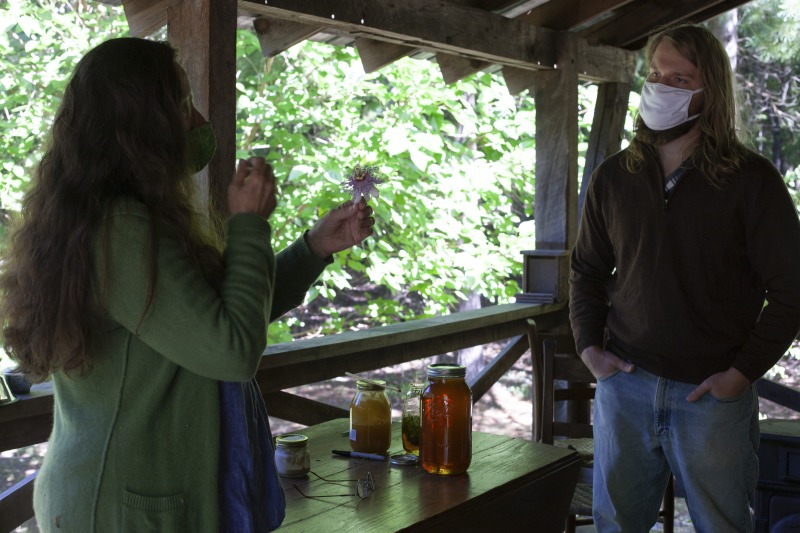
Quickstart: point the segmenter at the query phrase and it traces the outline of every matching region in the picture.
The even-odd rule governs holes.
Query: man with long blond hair
[[[684,490],[693,524],[699,532],[743,532],[753,530],[748,498],[755,488],[758,474],[758,402],[754,383],[779,360],[800,330],[800,221],[780,174],[771,163],[745,146],[738,138],[733,77],[726,51],[712,33],[699,25],[680,25],[653,34],[646,48],[647,76],[631,145],[600,165],[590,181],[578,239],[571,258],[570,318],[580,357],[598,379],[595,404],[594,518],[598,531],[647,532],[654,523],[671,471]]]

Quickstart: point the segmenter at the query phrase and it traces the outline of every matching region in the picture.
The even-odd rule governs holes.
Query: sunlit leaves
[[[532,216],[534,145],[533,105],[531,97],[512,98],[498,77],[484,74],[449,87],[444,84],[434,62],[403,59],[377,73],[365,74],[354,49],[307,43],[296,46],[268,64],[256,56],[251,35],[241,35],[239,70],[239,129],[243,135],[252,130],[252,119],[262,117],[258,135],[249,140],[269,148],[281,186],[281,209],[273,217],[294,216],[275,225],[283,229],[277,238],[284,246],[326,209],[297,210],[298,205],[333,206],[348,199],[339,186],[340,176],[355,164],[377,164],[389,179],[380,189],[381,197],[372,202],[377,222],[374,236],[361,246],[337,258],[337,266],[328,267],[321,285],[309,295],[332,299],[353,280],[346,271],[399,297],[410,291],[420,296],[426,313],[445,313],[473,290],[495,301],[507,301],[518,289],[516,280],[521,270],[518,251],[505,248],[500,235],[515,233],[517,223]],[[383,298],[370,300],[351,319],[353,328],[363,319],[370,323],[396,320],[406,315],[396,301]]]
[[[0,147],[4,161],[0,178],[0,208],[17,210],[33,168],[41,154],[42,144],[69,76],[77,60],[92,47],[107,38],[126,34],[127,28],[121,8],[115,8],[96,2],[36,1],[9,0],[0,3],[0,92],[2,99],[0,118]]]

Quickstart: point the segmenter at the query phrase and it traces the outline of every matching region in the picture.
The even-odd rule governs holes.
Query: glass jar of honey
[[[391,444],[391,408],[384,386],[385,382],[377,379],[373,383],[357,380],[357,390],[350,404],[350,426],[349,437],[351,450],[359,452],[378,454],[386,454]]]
[[[419,456],[420,415],[421,417],[421,393],[425,386],[425,383],[412,383],[405,397],[403,405],[401,431],[403,447],[406,452]]]
[[[427,472],[439,474],[459,474],[465,472],[471,463],[472,453],[472,393],[465,380],[466,370],[464,366],[453,364],[430,364],[427,369],[428,382],[421,396],[421,424],[419,453],[421,465]]]

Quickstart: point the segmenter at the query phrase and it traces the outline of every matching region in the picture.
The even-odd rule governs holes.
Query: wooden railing
[[[491,387],[528,349],[529,319],[534,319],[538,329],[556,329],[565,327],[567,320],[565,304],[532,305],[524,304],[507,304],[444,316],[412,321],[359,331],[274,345],[267,348],[257,374],[257,378],[272,416],[306,425],[348,416],[347,410],[284,392],[288,388],[319,382],[353,372],[373,370],[501,340],[510,339],[505,348],[470,381],[473,393],[473,401],[477,402]],[[52,389],[46,385],[37,387],[29,394],[19,396],[20,401],[0,408],[0,452],[46,441],[51,430],[53,405]],[[10,531],[33,516],[32,503],[34,473],[0,495],[0,533]]]
[[[785,407],[796,412],[800,412],[800,391],[794,389],[769,380],[761,378],[756,383],[759,397],[773,402],[780,406]]]

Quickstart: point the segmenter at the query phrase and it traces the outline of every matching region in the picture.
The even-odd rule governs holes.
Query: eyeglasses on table
[[[376,485],[371,472],[368,472],[366,478],[340,480],[328,479],[312,471],[308,472],[321,480],[327,483],[339,485],[343,483],[355,482],[353,493],[331,494],[307,494],[294,483],[293,486],[300,494],[307,498],[345,497],[356,496],[363,500],[376,490]]]

